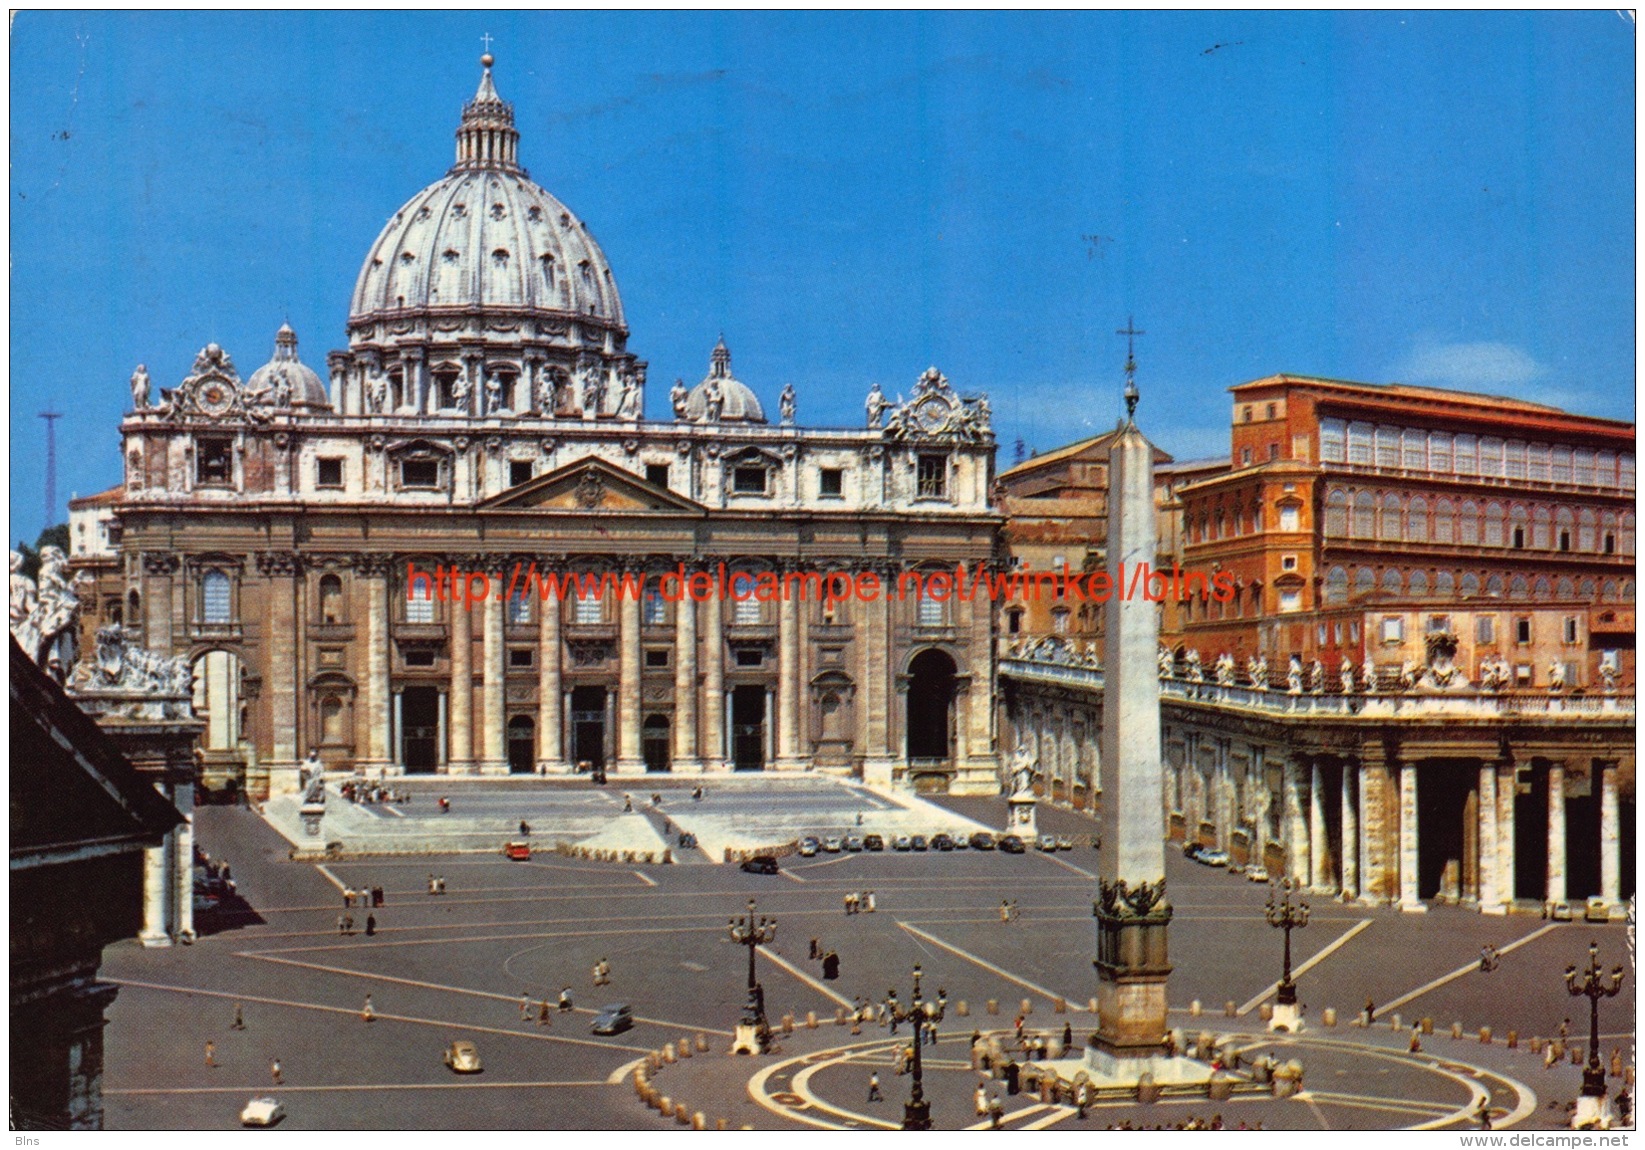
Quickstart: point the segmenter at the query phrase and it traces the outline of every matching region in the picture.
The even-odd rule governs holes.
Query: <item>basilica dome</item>
[[[767,423],[762,406],[753,391],[731,374],[731,355],[722,337],[713,349],[709,374],[691,390],[687,398],[685,418],[689,421]],[[711,410],[716,393],[721,404],[717,413]]]
[[[272,359],[252,373],[244,386],[248,397],[267,396],[276,406],[330,408],[331,402],[326,387],[316,372],[300,361],[297,350],[298,342],[296,332],[287,324],[282,324],[276,335],[275,350]]]
[[[622,305],[606,257],[585,226],[559,200],[533,182],[518,162],[513,107],[498,96],[491,77],[491,57],[486,55],[478,93],[464,107],[457,135],[457,161],[445,177],[417,193],[394,215],[371,248],[359,273],[350,308],[350,326],[417,312],[552,312],[604,328],[624,329]]]

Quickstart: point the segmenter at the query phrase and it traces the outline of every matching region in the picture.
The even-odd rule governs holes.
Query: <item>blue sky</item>
[[[650,362],[648,416],[665,417],[669,382],[699,380],[723,331],[738,375],[769,402],[793,381],[805,424],[856,424],[871,380],[895,396],[934,363],[962,390],[990,393],[1005,464],[1017,436],[1043,450],[1111,426],[1119,414],[1124,319],[1136,315],[1143,426],[1179,458],[1226,451],[1229,385],[1280,371],[1460,387],[1557,403],[1585,413],[1633,419],[1635,344],[1635,24],[1609,13],[1056,14],[125,14],[18,13],[10,40],[12,539],[33,539],[43,522],[43,407],[58,408],[60,494],[97,492],[119,480],[118,429],[133,365],[145,361],[157,387],[176,385],[206,341],[223,343],[244,375],[269,358],[275,329],[289,317],[311,367],[342,343],[349,296],[366,249],[398,206],[449,168],[460,107],[478,84],[482,32],[492,34],[497,88],[516,108],[522,163],[593,230],[613,265],[637,354]]]

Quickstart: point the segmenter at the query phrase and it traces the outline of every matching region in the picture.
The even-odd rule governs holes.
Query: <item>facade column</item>
[[[366,756],[358,765],[368,769],[386,769],[392,761],[388,745],[390,718],[390,617],[389,582],[392,560],[389,556],[373,556],[364,557],[358,569],[366,584],[367,597],[366,626],[367,660],[364,716],[366,727]]]
[[[1386,768],[1380,758],[1381,746],[1365,746],[1359,763],[1358,782],[1359,869],[1361,878],[1361,902],[1373,906],[1389,898],[1389,874],[1386,861],[1389,853],[1389,824],[1387,808],[1388,777]]]
[[[482,682],[480,730],[481,734],[479,774],[500,775],[508,772],[504,740],[506,702],[504,628],[505,595],[489,595],[482,605]],[[506,576],[502,565],[491,562],[486,564],[492,587],[504,589]]]
[[[446,605],[449,620],[451,681],[449,691],[450,745],[448,773],[454,775],[470,774],[474,769],[472,635],[472,612],[461,602],[453,600]]]
[[[798,761],[799,668],[799,602],[794,596],[782,595],[779,604],[777,716],[777,764],[780,769],[797,769],[800,765]]]
[[[1601,895],[1612,908],[1621,906],[1620,884],[1621,866],[1621,830],[1617,781],[1619,763],[1615,761],[1602,761],[1595,764],[1600,793],[1600,823]]]
[[[702,727],[699,751],[705,771],[715,772],[729,770],[725,752],[726,715],[729,705],[724,683],[723,601],[715,592],[704,601],[703,668],[703,691],[700,710]]]
[[[168,833],[162,845],[144,850],[144,923],[138,938],[145,947],[163,947],[171,945],[169,926],[171,901],[174,894],[174,887],[169,881],[170,864],[173,853],[173,832]]]
[[[193,827],[194,789],[193,783],[180,783],[175,787],[172,800],[184,819],[167,838],[174,849],[171,861],[172,902],[177,931],[180,937],[194,939],[193,867],[194,843]]]
[[[617,705],[616,773],[631,775],[644,773],[644,764],[641,754],[641,602],[637,596],[620,596],[618,602],[619,624],[619,683]]]
[[[302,575],[297,555],[287,552],[267,552],[257,555],[257,566],[264,578],[268,612],[268,681],[266,685],[271,707],[271,754],[268,763],[270,794],[292,793],[297,790],[299,716],[298,703],[304,692],[297,661],[299,620],[295,617],[293,597],[295,580]],[[228,748],[234,745],[227,740],[216,743],[218,747]]]
[[[1550,761],[1547,771],[1547,787],[1548,821],[1546,851],[1547,861],[1547,879],[1545,900],[1549,905],[1567,901],[1566,859],[1565,767],[1562,761]]]
[[[1287,757],[1284,776],[1285,800],[1286,869],[1291,879],[1304,886],[1309,886],[1311,859],[1306,818],[1302,809],[1301,792],[1303,772],[1306,768],[1305,756],[1294,754]],[[1193,842],[1195,828],[1190,827],[1189,839]]]
[[[1399,878],[1399,906],[1402,911],[1417,913],[1427,910],[1419,897],[1418,792],[1417,767],[1416,763],[1402,762],[1398,764],[1399,794],[1399,854],[1398,858]]]
[[[890,709],[901,701],[901,695],[894,691],[890,673],[890,595],[882,594],[861,605],[865,624],[863,639],[863,705],[857,709],[863,717],[863,781],[872,785],[888,786],[892,781],[894,766],[890,743]],[[878,573],[884,586],[894,586],[895,572],[883,567]]]
[[[1330,888],[1330,877],[1325,872],[1325,857],[1327,840],[1321,767],[1317,757],[1311,765],[1308,819],[1309,863],[1309,884],[1313,889],[1325,890]]]
[[[1359,832],[1357,814],[1357,797],[1358,765],[1355,760],[1346,758],[1341,761],[1340,806],[1341,836],[1340,866],[1342,894],[1348,899],[1356,899],[1359,894]]]
[[[390,751],[396,766],[403,767],[404,726],[403,715],[403,688],[392,690],[392,710],[393,720],[390,732]]]
[[[1478,771],[1478,827],[1477,831],[1478,853],[1478,904],[1482,914],[1501,915],[1506,913],[1506,907],[1499,891],[1498,867],[1500,855],[1499,835],[1497,823],[1496,764],[1482,761]]]
[[[567,774],[572,768],[565,750],[565,732],[563,724],[561,650],[561,601],[557,594],[539,598],[538,685],[538,771],[542,774]]]
[[[683,595],[675,605],[675,710],[673,732],[673,767],[675,771],[700,773],[703,769],[703,762],[698,752],[697,707],[697,603],[688,595]]]

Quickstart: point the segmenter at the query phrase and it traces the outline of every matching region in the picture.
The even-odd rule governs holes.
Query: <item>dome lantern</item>
[[[483,74],[475,97],[464,105],[460,124],[456,134],[456,161],[451,172],[490,169],[526,174],[517,159],[519,132],[515,129],[512,105],[501,99],[494,86],[491,71],[492,57],[489,53],[481,57]]]

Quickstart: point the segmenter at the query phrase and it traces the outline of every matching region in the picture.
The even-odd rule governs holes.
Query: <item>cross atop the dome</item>
[[[492,39],[493,39],[487,31],[482,37],[483,47],[485,54],[490,55],[489,46]]]

